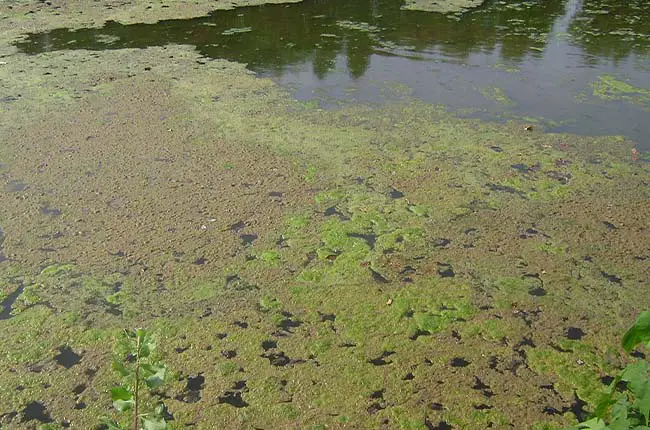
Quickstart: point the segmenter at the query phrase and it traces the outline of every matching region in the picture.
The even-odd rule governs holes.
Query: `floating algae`
[[[344,29],[349,30],[353,30],[372,33],[374,32],[378,32],[379,28],[366,22],[357,22],[346,20],[341,20],[336,22],[336,25]]]
[[[504,90],[498,87],[492,86],[482,89],[481,88],[481,93],[488,99],[505,106],[511,106],[515,105],[515,102],[505,94]]]
[[[593,95],[594,96],[607,101],[624,101],[641,105],[650,106],[650,89],[636,87],[624,81],[618,79],[612,75],[604,75],[599,77],[598,81],[592,83]]]
[[[483,4],[484,0],[406,0],[402,8],[406,10],[415,10],[431,12],[448,13],[452,14],[456,13],[460,13],[479,6]]]
[[[252,27],[242,27],[238,28],[232,28],[225,30],[220,34],[224,35],[234,35],[253,31]]]
[[[331,112],[296,102],[270,80],[253,78],[241,64],[204,59],[186,46],[101,52],[71,51],[12,57],[5,76],[26,102],[8,104],[0,121],[6,140],[6,174],[29,183],[17,198],[6,198],[0,209],[0,219],[7,234],[2,247],[13,260],[0,263],[1,285],[27,285],[0,331],[7,353],[0,357],[0,413],[18,411],[35,401],[46,406],[54,421],[70,420],[78,428],[92,428],[110,409],[110,399],[101,396],[115,383],[109,364],[113,334],[126,326],[144,326],[159,334],[159,351],[179,376],[162,392],[178,426],[300,428],[347,426],[357,428],[451,426],[463,428],[562,426],[575,422],[570,406],[579,401],[592,408],[600,386],[596,375],[608,375],[617,359],[616,338],[647,291],[648,232],[638,226],[647,225],[648,165],[631,159],[631,143],[615,137],[587,138],[525,129],[523,123],[495,124],[457,118],[444,110],[405,96],[401,104],[348,106]],[[68,349],[83,358],[68,370],[55,360]],[[58,217],[41,214],[42,207],[62,208]],[[20,418],[4,415],[2,425],[18,426]],[[64,88],[75,97],[50,97],[59,88]],[[597,359],[609,347],[611,360]],[[64,68],[74,62],[76,77]]]

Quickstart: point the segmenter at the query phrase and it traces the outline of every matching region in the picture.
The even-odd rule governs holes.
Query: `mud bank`
[[[0,422],[8,428],[33,428],[43,421],[92,429],[99,416],[111,414],[109,388],[117,382],[109,363],[114,335],[124,327],[144,326],[156,333],[165,362],[178,373],[162,393],[177,426],[208,428],[559,428],[587,414],[605,383],[623,361],[616,340],[638,311],[647,308],[650,244],[648,227],[649,167],[623,138],[550,134],[524,123],[500,125],[456,118],[440,108],[413,100],[385,106],[356,105],[325,112],[313,104],[294,101],[270,80],[256,78],[241,65],[198,57],[190,48],[173,46],[140,50],[55,52],[30,57],[16,54],[0,68],[2,91],[12,97],[1,102],[0,130],[6,141],[0,150],[2,254],[7,258],[0,263],[3,310],[0,338],[6,352],[0,359]]]

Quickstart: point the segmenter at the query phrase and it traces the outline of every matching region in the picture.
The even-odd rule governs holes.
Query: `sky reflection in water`
[[[459,16],[400,10],[400,1],[372,0],[351,2],[344,0],[307,0],[299,4],[270,5],[215,12],[206,17],[129,25],[109,22],[102,28],[70,31],[63,29],[30,35],[17,46],[28,53],[67,49],[87,49],[96,50],[156,46],[173,43],[194,45],[205,56],[247,63],[249,68],[293,89],[296,98],[317,101],[325,108],[349,102],[381,102],[411,95],[465,114],[493,120],[516,118],[526,121],[542,120],[549,130],[589,134],[621,134],[636,140],[642,149],[650,150],[650,95],[618,94],[606,101],[594,96],[594,86],[604,74],[639,88],[650,88],[650,12],[643,1],[587,0],[564,0],[509,2],[491,2]]]

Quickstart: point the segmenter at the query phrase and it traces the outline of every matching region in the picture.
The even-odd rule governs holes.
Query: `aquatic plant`
[[[150,392],[165,383],[167,372],[166,366],[152,355],[156,345],[151,334],[142,329],[124,331],[116,347],[116,358],[113,362],[113,369],[123,378],[123,384],[111,389],[111,398],[115,409],[121,413],[131,412],[127,416],[127,424],[123,424],[118,421],[107,418],[103,419],[103,424],[110,430],[163,430],[168,428],[165,418],[167,410],[163,402],[159,402],[147,412],[142,413],[145,402],[143,395],[143,384]]]
[[[650,363],[644,359],[628,364],[611,383],[606,393],[599,402],[591,419],[576,426],[573,430],[581,429],[598,430],[645,430],[650,429]],[[622,345],[626,352],[630,353],[639,343],[650,347],[650,311],[645,311],[639,315],[635,323],[623,336]]]

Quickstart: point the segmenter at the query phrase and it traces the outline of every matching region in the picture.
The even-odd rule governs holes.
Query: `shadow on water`
[[[22,293],[24,289],[24,285],[22,283],[15,291],[6,296],[4,300],[0,304],[0,321],[10,319],[12,316],[12,308],[14,304],[18,298]]]
[[[59,348],[59,352],[54,358],[55,361],[66,369],[68,369],[74,366],[80,362],[82,358],[82,355],[77,354],[71,347],[67,346],[63,346]]]
[[[589,134],[623,134],[637,140],[650,150],[650,125],[641,119],[650,107],[615,101],[588,100],[592,90],[591,85],[603,74],[613,74],[637,86],[650,86],[650,11],[639,3],[613,0],[551,0],[543,2],[486,2],[483,6],[462,15],[453,15],[401,10],[398,0],[369,0],[353,2],[342,0],[307,0],[302,3],[241,8],[215,12],[199,18],[126,25],[110,21],[102,27],[73,30],[61,29],[28,35],[16,45],[23,51],[31,54],[68,49],[104,50],[182,44],[192,45],[204,56],[246,63],[250,69],[293,88],[298,99],[316,99],[326,107],[349,101],[376,102],[401,96],[399,91],[387,91],[387,82],[407,85],[416,97],[455,109],[470,110],[479,116],[493,119],[530,117],[545,118],[554,130]]]
[[[53,422],[53,420],[44,404],[37,401],[33,401],[28,404],[25,407],[22,411],[22,415],[23,417],[22,422],[37,421],[43,423],[49,423]]]

